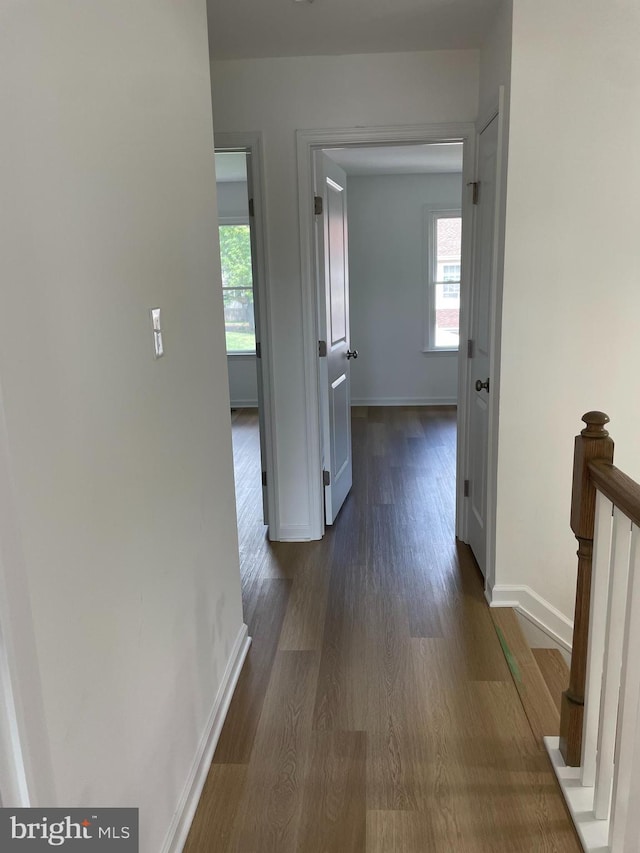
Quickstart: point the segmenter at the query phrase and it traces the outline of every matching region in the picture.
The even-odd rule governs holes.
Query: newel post
[[[578,566],[571,667],[569,687],[562,696],[560,731],[560,750],[567,766],[580,766],[581,758],[589,621],[593,545],[596,497],[596,490],[590,479],[587,465],[595,459],[613,462],[614,443],[605,427],[610,418],[604,413],[593,411],[585,414],[582,419],[586,426],[575,439],[572,500],[571,509],[571,528],[578,542]]]

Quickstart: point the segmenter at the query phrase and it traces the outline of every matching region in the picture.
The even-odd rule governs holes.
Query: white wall
[[[580,415],[593,408],[610,413],[618,465],[636,479],[640,478],[637,432],[640,415],[637,370],[640,363],[640,271],[639,214],[640,174],[635,162],[635,143],[640,137],[640,53],[638,49],[640,7],[625,0],[580,3],[579,15],[572,0],[517,0],[514,4],[511,114],[502,349],[502,382],[498,484],[497,583],[527,584],[572,619],[576,572],[575,541],[569,527],[573,438],[581,426]]]
[[[216,243],[217,221],[205,0],[107,0],[92,3],[34,1],[5,8],[0,35],[0,82],[3,110],[0,162],[3,203],[0,207],[0,371],[11,473],[17,533],[22,539],[53,775],[45,805],[140,806],[143,853],[159,852],[187,780],[242,622],[220,274]],[[149,308],[162,307],[166,356],[154,362]],[[10,483],[3,477],[0,489],[4,508]],[[15,643],[16,660],[22,660],[23,644]]]
[[[499,86],[505,86],[508,95],[510,85],[511,63],[513,0],[503,0],[489,29],[480,54],[479,103],[479,115],[480,119],[488,115],[497,105]]]
[[[226,61],[212,63],[214,122],[217,131],[264,131],[264,140],[267,217],[267,237],[270,272],[276,446],[280,529],[270,534],[290,538],[305,538],[311,534],[306,478],[299,473],[307,469],[301,297],[295,141],[295,129],[456,122],[474,121],[477,113],[478,81],[478,53],[474,51],[441,51],[418,53]]]
[[[235,407],[254,407],[258,406],[256,360],[255,355],[234,355],[228,357],[228,368],[229,390],[231,405]],[[217,187],[218,212],[221,219],[229,217],[233,218],[248,217],[248,205],[247,182],[218,182]]]
[[[462,179],[461,174],[421,174],[408,175],[350,176],[347,181],[348,203],[351,345],[359,350],[359,358],[351,363],[352,400],[354,404],[373,405],[432,404],[455,403],[457,399],[457,353],[424,353],[425,272],[424,267],[426,236],[424,229],[424,206],[439,204],[448,209],[461,207]]]

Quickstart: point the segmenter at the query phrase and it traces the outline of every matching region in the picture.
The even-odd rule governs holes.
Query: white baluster
[[[596,819],[604,820],[609,818],[610,813],[620,681],[620,664],[623,646],[631,535],[631,522],[616,506],[613,517],[613,539],[610,574],[602,690],[594,798],[594,812]]]
[[[588,655],[587,662],[581,768],[581,785],[592,788],[595,784],[598,733],[607,610],[606,604],[609,584],[612,538],[613,504],[601,493],[597,491],[591,593]]]
[[[640,717],[639,710],[640,688],[640,669],[637,658],[640,647],[640,529],[634,525],[632,531],[629,577],[626,612],[619,708],[611,818],[609,841],[611,853],[637,853],[640,848]]]

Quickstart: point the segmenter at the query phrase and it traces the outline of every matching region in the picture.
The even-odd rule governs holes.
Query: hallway
[[[454,539],[455,410],[432,408],[367,408],[353,410],[354,487],[334,526],[320,542],[267,544],[261,519],[259,470],[246,489],[239,478],[238,500],[245,616],[253,642],[233,699],[185,851],[221,853],[433,853],[520,853],[579,853],[579,847],[544,750],[533,737],[500,646],[483,594],[482,579],[468,550]],[[253,415],[238,411],[233,420],[237,470],[250,470],[258,436]]]

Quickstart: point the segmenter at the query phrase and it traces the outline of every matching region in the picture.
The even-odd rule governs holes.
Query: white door
[[[498,160],[498,136],[499,120],[497,115],[480,134],[478,147],[477,198],[474,239],[470,335],[471,345],[470,377],[468,402],[469,426],[468,495],[469,499],[468,526],[468,540],[482,573],[486,572],[488,486],[488,456],[490,436],[489,424],[490,418],[489,401],[492,390],[491,383],[492,298],[495,270],[495,248],[497,229],[496,187]]]
[[[350,360],[358,354],[350,351],[346,173],[322,152],[317,152],[314,171],[316,199],[321,199],[322,212],[316,215],[316,235],[319,293],[319,314],[320,404],[322,424],[323,468],[326,525],[333,523],[352,485],[351,416]]]

